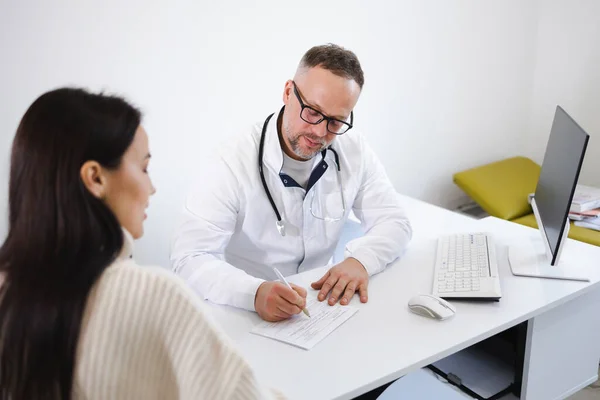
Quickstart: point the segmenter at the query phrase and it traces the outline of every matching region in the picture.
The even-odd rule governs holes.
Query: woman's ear
[[[87,161],[82,166],[80,170],[80,176],[84,185],[90,193],[100,200],[105,200],[107,189],[107,180],[102,167],[97,161]]]

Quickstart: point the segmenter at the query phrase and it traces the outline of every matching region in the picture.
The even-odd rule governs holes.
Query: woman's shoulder
[[[195,302],[199,300],[195,294],[190,290],[182,279],[168,269],[156,266],[143,266],[138,264],[131,258],[126,260],[118,260],[105,270],[97,284],[101,288],[113,290],[125,291],[142,296],[150,294],[158,295],[162,294],[162,301],[166,300],[171,296],[175,296],[187,298]]]
[[[192,398],[203,398],[204,389],[210,387],[209,391],[224,393],[241,390],[247,398],[271,398],[256,381],[252,371],[237,349],[234,343],[220,328],[200,297],[193,292],[179,276],[164,268],[138,265],[131,258],[116,262],[104,271],[94,288],[88,310],[90,321],[82,338],[88,345],[81,346],[89,352],[101,347],[104,353],[114,355],[116,359],[122,359],[122,351],[129,351],[128,357],[143,365],[147,364],[148,357],[162,355],[165,351],[170,355],[172,363],[168,364],[153,363],[153,368],[164,367],[173,368],[174,373],[189,377],[180,381],[194,383],[191,387],[179,387]],[[208,379],[206,372],[207,365],[215,371],[229,371],[228,376],[217,373],[201,385],[195,384],[200,379]],[[162,348],[160,352],[148,353],[148,349]],[[136,345],[123,347],[122,340]],[[140,352],[141,347],[146,353]]]
[[[131,259],[127,259],[115,263],[104,272],[94,289],[95,295],[94,303],[102,309],[112,309],[111,314],[123,324],[137,323],[141,321],[150,329],[155,329],[171,332],[172,326],[187,327],[193,326],[198,330],[204,332],[207,337],[211,336],[216,340],[225,341],[229,345],[228,341],[201,298],[188,287],[184,280],[169,270],[161,267],[151,266],[141,266]],[[125,315],[135,315],[135,321],[131,321]]]
[[[105,270],[95,285],[88,300],[87,313],[90,320],[97,322],[101,320],[110,319],[111,323],[124,329],[137,331],[141,326],[143,332],[170,332],[170,326],[194,326],[198,329],[213,331],[219,331],[201,298],[191,291],[182,279],[165,268],[149,266],[140,266],[132,260],[124,260],[116,262]]]
[[[178,282],[178,279],[172,279],[178,277],[167,269],[162,267],[151,265],[140,265],[132,258],[123,259],[117,260],[107,268],[105,272],[108,275],[121,276],[121,277],[125,276],[130,278],[147,279],[154,279],[162,281]]]

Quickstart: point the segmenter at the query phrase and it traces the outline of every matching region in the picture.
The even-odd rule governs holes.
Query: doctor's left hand
[[[359,292],[361,302],[366,303],[368,299],[368,284],[369,276],[363,265],[357,260],[353,258],[347,258],[347,259],[333,267],[319,280],[311,284],[312,288],[320,291],[318,295],[318,301],[324,301],[331,290],[328,302],[329,305],[335,305],[341,295],[340,305],[347,305],[356,291]]]

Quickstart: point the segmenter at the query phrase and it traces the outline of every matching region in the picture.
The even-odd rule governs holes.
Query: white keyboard
[[[456,298],[499,300],[501,296],[501,292],[496,255],[496,249],[491,235],[484,233],[466,233],[443,236],[438,239],[437,258],[434,273],[434,278],[432,294],[445,299],[458,299]]]

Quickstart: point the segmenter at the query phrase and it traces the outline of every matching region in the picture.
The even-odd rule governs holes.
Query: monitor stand
[[[541,237],[530,237],[529,240],[525,240],[521,243],[512,245],[508,247],[508,261],[513,275],[520,276],[544,278],[565,280],[584,281],[588,282],[591,280],[581,271],[577,271],[577,267],[563,254],[558,265],[551,265],[547,255],[544,249],[544,245]],[[561,246],[565,246],[564,242]]]
[[[537,246],[520,244],[508,247],[508,259],[511,270],[514,275],[519,276],[534,277],[556,279],[582,281],[588,282],[591,280],[585,274],[574,271],[567,259],[563,259],[559,266],[552,266],[543,252],[537,251]]]
[[[535,238],[531,237],[527,240],[511,246],[508,249],[508,259],[511,270],[514,275],[566,280],[585,281],[589,282],[591,280],[581,271],[577,271],[577,267],[567,258],[563,258],[563,250],[566,244],[570,227],[570,220],[566,218],[564,230],[561,237],[556,250],[557,252],[554,265],[551,264],[552,260],[552,253],[539,212],[535,198],[534,196],[530,201],[537,224],[540,235]]]

